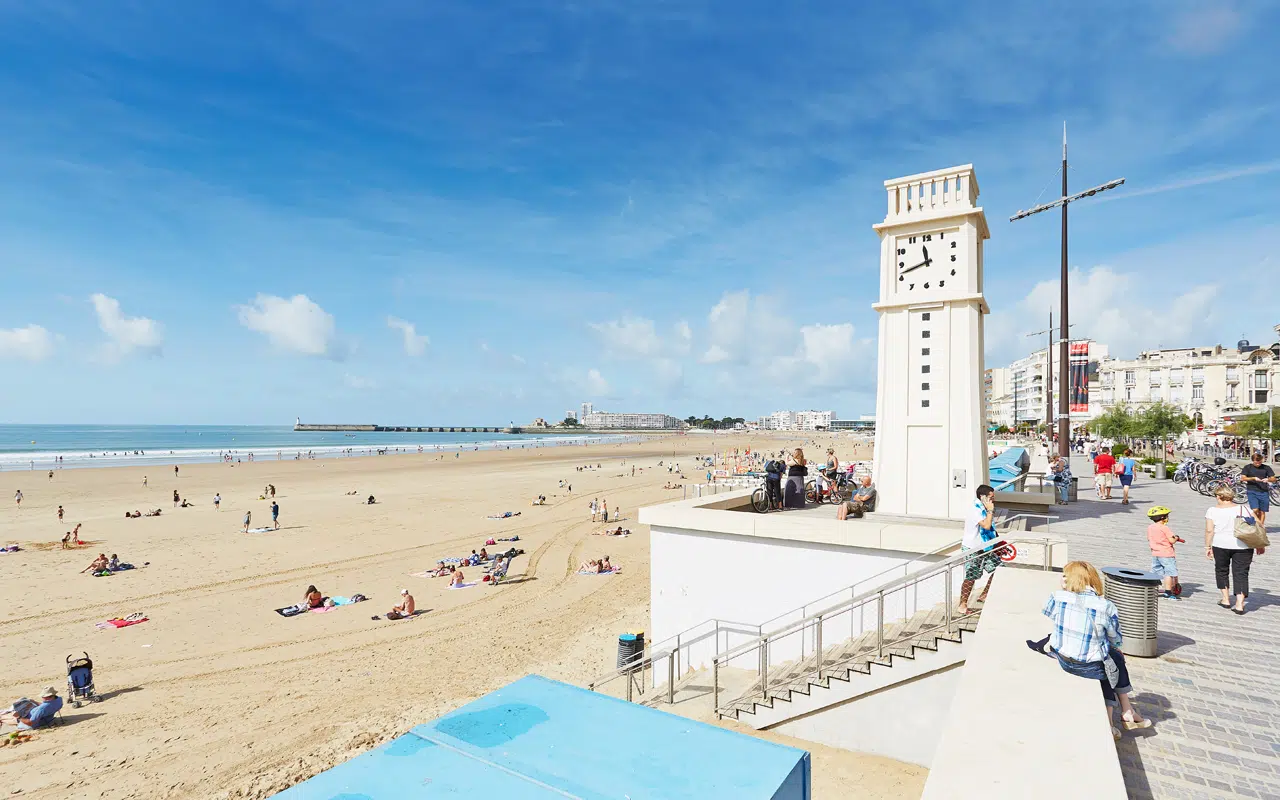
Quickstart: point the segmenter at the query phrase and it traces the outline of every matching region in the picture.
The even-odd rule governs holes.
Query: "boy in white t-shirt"
[[[976,601],[980,603],[985,602],[996,569],[1000,563],[999,555],[991,548],[982,549],[983,543],[995,538],[994,488],[983,483],[976,491],[976,502],[966,517],[962,547],[963,552],[976,551],[965,563],[965,571],[957,611],[961,616],[969,613],[968,600],[973,588],[984,572],[992,574]]]

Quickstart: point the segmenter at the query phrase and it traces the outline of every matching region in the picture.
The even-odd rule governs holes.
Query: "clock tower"
[[[979,187],[970,164],[885,181],[889,204],[884,222],[873,226],[880,239],[880,300],[872,306],[879,312],[878,378],[874,476],[879,494],[877,510],[912,516],[963,519],[973,504],[976,486],[987,481],[986,417],[983,390],[984,356],[984,315],[989,311],[983,292],[983,243],[990,235],[983,209],[977,205]]]

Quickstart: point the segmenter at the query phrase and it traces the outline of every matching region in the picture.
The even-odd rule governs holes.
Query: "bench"
[[[1128,798],[1098,682],[1067,675],[1054,660],[1031,652],[1023,642],[1045,636],[1051,624],[1040,613],[1048,595],[1060,586],[1060,573],[1035,570],[998,569],[967,655],[922,795],[922,800],[955,800],[1015,798],[1118,800]]]
[[[1020,512],[1037,513],[1047,513],[1055,504],[1055,495],[1035,492],[996,491],[995,496],[995,504],[997,508],[1002,508]]]

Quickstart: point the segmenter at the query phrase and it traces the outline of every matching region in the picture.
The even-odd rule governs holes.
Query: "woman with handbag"
[[[1206,511],[1205,520],[1206,557],[1214,561],[1216,584],[1222,595],[1218,605],[1231,610],[1238,615],[1244,615],[1249,586],[1249,571],[1254,555],[1263,555],[1268,542],[1265,531],[1243,507],[1234,504],[1235,491],[1224,485],[1215,492],[1218,503]],[[1236,601],[1232,607],[1230,588],[1234,585]]]

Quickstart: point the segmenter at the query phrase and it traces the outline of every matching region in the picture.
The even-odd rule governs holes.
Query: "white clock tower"
[[[979,188],[970,164],[885,181],[889,204],[884,222],[873,226],[881,240],[880,300],[872,306],[880,313],[875,454],[875,479],[879,494],[877,511],[914,516],[963,519],[973,504],[976,486],[987,481],[987,453],[983,385],[984,315],[989,312],[983,292],[983,243],[990,235],[983,209],[977,205]]]

